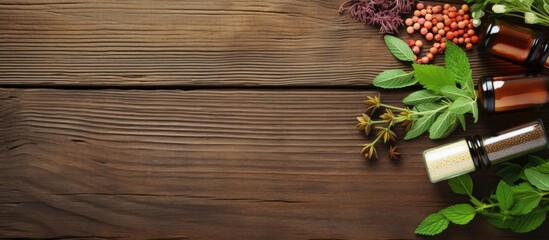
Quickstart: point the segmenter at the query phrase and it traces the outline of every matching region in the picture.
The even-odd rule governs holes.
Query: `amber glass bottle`
[[[480,104],[485,112],[500,112],[528,108],[537,107],[549,102],[549,76],[545,75],[531,76],[518,75],[516,76],[484,76],[479,81],[478,88],[480,99]]]
[[[480,36],[481,40],[478,46],[478,50],[487,52],[493,55],[518,64],[521,64],[527,67],[540,69],[542,67],[549,68],[549,43],[542,33],[531,29],[514,25],[497,20],[491,20],[485,27]]]

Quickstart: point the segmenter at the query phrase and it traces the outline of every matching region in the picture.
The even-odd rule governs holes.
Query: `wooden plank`
[[[382,70],[403,67],[400,63],[389,54],[376,27],[365,26],[351,18],[348,14],[340,15],[337,10],[342,1],[314,0],[218,1],[214,3],[201,0],[171,1],[165,0],[121,1],[61,1],[14,0],[0,2],[0,86],[183,86],[368,86],[375,75]],[[470,53],[475,79],[487,73],[510,73],[522,70],[518,67],[492,58]],[[443,63],[440,55],[436,62]]]
[[[0,224],[0,236],[10,238],[22,237],[45,238],[92,238],[246,239],[412,239],[414,229],[425,216],[453,203],[466,201],[465,197],[453,195],[445,183],[432,184],[428,181],[421,156],[424,149],[461,137],[513,125],[537,116],[549,119],[548,112],[527,112],[486,117],[482,116],[480,123],[470,126],[468,132],[458,131],[450,139],[434,142],[424,137],[408,142],[399,141],[402,154],[401,161],[390,161],[382,151],[380,160],[365,160],[357,153],[367,138],[354,129],[356,115],[365,110],[361,102],[365,96],[377,93],[357,90],[335,91],[306,90],[250,91],[225,90],[167,91],[101,91],[0,89]],[[441,237],[459,239],[532,238],[547,239],[549,231],[545,226],[527,235],[518,235],[491,227],[485,220],[479,219],[467,226],[453,226]],[[492,170],[475,174],[475,192],[486,195],[497,179]],[[388,103],[397,103],[405,92],[386,92],[381,95]],[[495,120],[504,117],[506,122]]]

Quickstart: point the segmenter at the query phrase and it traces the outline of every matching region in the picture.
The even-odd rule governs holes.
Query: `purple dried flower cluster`
[[[380,26],[380,33],[398,33],[398,27],[403,25],[403,19],[401,18],[401,14],[410,13],[413,0],[348,0],[340,6],[339,13],[348,12],[356,19],[366,24],[375,25]]]

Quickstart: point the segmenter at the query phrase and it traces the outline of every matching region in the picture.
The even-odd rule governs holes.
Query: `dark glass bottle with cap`
[[[480,36],[481,41],[478,46],[479,51],[483,51],[506,60],[532,68],[538,69],[541,68],[549,68],[549,42],[540,31],[535,31],[531,29],[514,25],[497,20],[491,20],[485,27]]]
[[[483,111],[488,113],[509,111],[521,109],[538,107],[549,102],[549,75],[533,75],[529,76],[521,75],[517,75],[513,76],[487,76],[481,77],[478,83],[479,105],[482,106]]]

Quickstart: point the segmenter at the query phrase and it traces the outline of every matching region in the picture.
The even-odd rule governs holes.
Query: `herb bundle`
[[[490,196],[480,199],[473,196],[473,183],[469,174],[448,180],[448,183],[452,191],[458,194],[469,195],[470,203],[457,204],[430,215],[422,221],[415,231],[416,234],[427,235],[437,235],[446,229],[450,222],[455,224],[462,225],[469,223],[477,214],[481,215],[497,228],[508,229],[518,233],[523,233],[531,231],[537,228],[545,221],[549,206],[549,161],[533,155],[529,157],[529,163],[523,166],[515,163],[508,163],[501,169],[497,173],[502,179]]]
[[[545,0],[518,0],[514,1],[504,0],[465,0],[469,3],[474,3],[471,7],[472,14],[475,21],[475,25],[480,25],[480,18],[484,15],[484,11],[488,5],[492,5],[491,9],[493,13],[508,16],[512,16],[524,19],[525,23],[530,24],[537,24],[545,26],[549,26],[549,1]]]
[[[425,132],[429,132],[429,137],[433,139],[443,138],[449,135],[460,125],[466,130],[465,114],[471,113],[476,123],[478,116],[477,95],[473,85],[470,66],[464,51],[451,42],[446,41],[445,66],[439,66],[423,64],[413,64],[413,71],[409,73],[399,69],[387,70],[375,77],[373,81],[374,86],[389,89],[402,88],[420,83],[425,89],[413,92],[401,101],[409,107],[400,107],[384,104],[379,97],[369,96],[365,102],[368,106],[367,112],[357,118],[359,122],[356,127],[369,135],[373,127],[378,130],[376,138],[370,143],[363,146],[362,153],[367,158],[377,157],[377,152],[374,145],[381,140],[386,143],[390,141],[395,141],[396,135],[392,129],[395,125],[400,123],[406,127],[405,140],[416,138]],[[414,54],[405,42],[393,36],[385,35],[385,42],[392,54],[400,60],[410,62],[414,61]],[[378,119],[374,119],[375,110],[385,108],[384,112]]]
[[[408,13],[411,11],[411,5],[413,1],[407,0],[348,0],[340,6],[339,11],[340,13],[347,12],[356,19],[366,24],[380,26],[380,33],[397,33],[399,26],[403,25],[403,21],[400,15]]]

